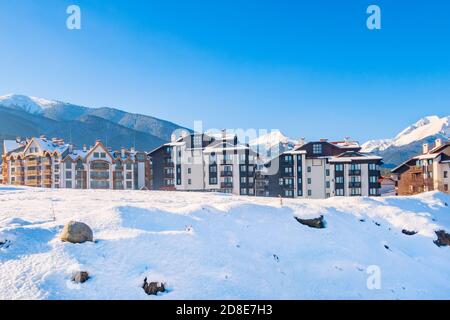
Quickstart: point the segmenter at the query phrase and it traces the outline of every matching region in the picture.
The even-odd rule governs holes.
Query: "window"
[[[210,166],[210,172],[212,173],[216,173],[217,171],[217,166]]]
[[[66,162],[65,165],[66,169],[71,169],[72,167],[72,163],[70,162]]]
[[[286,167],[285,166],[284,171],[286,174],[291,174],[293,171],[292,167]]]
[[[127,164],[126,162],[126,170],[131,170],[132,169],[132,165],[129,161]]]
[[[297,169],[298,172],[302,172],[302,166],[298,166]]]
[[[359,164],[351,164],[350,166],[350,170],[361,170],[361,165]]]
[[[351,196],[360,196],[361,194],[361,189],[359,188],[351,188],[350,191]]]
[[[213,177],[209,179],[209,184],[214,185],[218,184],[217,183],[217,178],[215,177]]]
[[[188,185],[191,185],[192,184],[192,180],[190,179],[188,179]]]
[[[194,138],[194,147],[196,147],[197,148],[202,146],[202,136],[200,135],[195,135]]]
[[[444,184],[444,191],[447,192],[449,191],[448,184]]]
[[[240,162],[245,162],[247,157],[246,156],[245,154],[240,154],[239,156]]]
[[[293,158],[292,155],[285,155],[284,157],[284,161],[287,162],[292,162]]]
[[[284,181],[281,177],[279,180],[279,184],[281,187],[284,183]]]
[[[191,174],[192,173],[192,169],[190,168],[188,168],[188,174]]]
[[[254,195],[254,189],[253,188],[249,188],[248,190],[248,194],[250,195]]]
[[[322,154],[322,144],[313,144],[313,154]]]
[[[336,189],[336,196],[344,196],[344,189]]]
[[[336,177],[336,183],[339,184],[343,184],[344,182],[344,177]]]
[[[241,177],[241,183],[243,184],[247,183],[247,178],[245,177]]]
[[[350,182],[361,182],[361,176],[351,176],[350,178]],[[377,182],[377,179],[375,179],[375,182]]]
[[[209,157],[209,162],[212,163],[216,163],[217,159],[215,154],[211,154]]]
[[[132,182],[131,181],[127,181],[126,184],[127,189],[132,189]]]
[[[131,180],[132,178],[132,174],[128,172],[127,174],[126,172],[126,178],[127,180]]]
[[[248,179],[248,183],[252,184],[254,182],[254,178],[253,177],[249,177]]]
[[[310,178],[307,179],[307,184],[311,184],[312,183],[312,179]]]
[[[100,157],[98,152],[94,152],[93,155],[94,158],[99,158]]]
[[[72,188],[72,182],[70,181],[66,181],[66,188]]]
[[[288,186],[292,186],[293,184],[293,179],[284,179],[284,184]]]
[[[378,181],[378,177],[376,176],[370,176],[369,178],[369,182],[372,183],[377,183]]]
[[[298,190],[298,196],[302,196],[302,190]]]
[[[326,188],[330,188],[330,182],[328,181],[326,181]]]
[[[293,197],[293,191],[291,190],[285,190],[284,193],[285,196],[288,197]]]
[[[336,164],[335,167],[335,171],[339,171],[340,172],[344,171],[344,165],[342,164]]]
[[[311,168],[309,165],[307,168],[307,172],[310,173],[311,173]]]
[[[330,175],[330,170],[328,169],[326,169],[326,176],[329,177]]]
[[[70,179],[68,180],[72,179],[72,172],[70,171],[66,171],[66,179]]]
[[[247,166],[243,165],[240,166],[240,171],[243,172],[247,172]]]
[[[298,178],[298,184],[302,184],[302,178]]]
[[[443,174],[444,178],[448,178],[448,171],[444,171]]]
[[[379,168],[379,166],[378,165],[374,163],[370,163],[369,166],[369,170],[373,171],[377,171]]]
[[[308,190],[308,196],[312,196],[312,190]]]
[[[101,152],[100,155],[101,158],[106,158],[106,153],[105,152]]]
[[[369,191],[369,195],[374,196],[378,195],[378,189],[376,188],[370,188]]]
[[[330,198],[331,194],[330,196],[330,193],[326,193],[326,198]]]

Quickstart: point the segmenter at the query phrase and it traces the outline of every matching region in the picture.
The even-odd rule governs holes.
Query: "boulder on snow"
[[[440,247],[443,246],[450,246],[450,234],[446,233],[444,230],[440,230],[435,232],[438,238],[438,239],[434,241],[435,244]]]
[[[86,282],[89,278],[89,276],[88,272],[84,271],[78,271],[73,274],[71,280],[76,283],[82,283]]]
[[[90,227],[84,223],[75,221],[71,221],[65,225],[61,234],[60,239],[65,242],[76,243],[83,243],[87,241],[93,241],[93,233]]]
[[[419,232],[415,231],[411,231],[404,229],[402,231],[403,234],[411,236],[416,234]]]
[[[300,224],[305,225],[311,228],[316,228],[321,229],[325,228],[325,223],[323,215],[318,218],[310,219],[303,219],[296,217],[295,218]]]
[[[157,295],[159,291],[160,292],[162,293],[166,291],[164,283],[152,282],[148,283],[147,280],[147,278],[145,278],[144,281],[143,288],[146,294],[149,295]]]

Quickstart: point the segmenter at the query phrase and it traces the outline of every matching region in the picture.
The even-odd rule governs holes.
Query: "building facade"
[[[153,190],[203,191],[213,191],[246,195],[255,195],[254,179],[257,154],[246,145],[240,144],[236,136],[223,133],[215,135],[201,134],[200,133],[186,134],[177,139],[173,138],[172,141],[150,152],[153,173],[151,185]]]
[[[129,150],[122,149],[119,151],[113,152],[104,146],[100,141],[96,141],[95,145],[89,148],[84,147],[80,150],[76,150],[72,145],[64,143],[62,139],[50,139],[43,136],[39,138],[33,138],[23,141],[4,141],[3,165],[4,183],[8,184],[47,188],[91,189],[98,189],[137,190],[148,188],[150,166],[146,153],[138,152],[133,149]]]
[[[337,196],[380,196],[380,168],[383,158],[369,154],[360,152],[360,146],[355,142],[330,142],[326,140],[316,141],[297,146],[294,150],[285,152],[270,161],[258,170],[256,178],[257,189],[256,194],[260,196],[267,196],[276,197],[322,199]]]
[[[393,176],[396,183],[396,191],[397,195],[411,195],[436,190],[449,193],[450,175],[450,142],[444,143],[441,139],[437,139],[432,149],[429,144],[424,144],[422,154],[411,158],[392,170]]]

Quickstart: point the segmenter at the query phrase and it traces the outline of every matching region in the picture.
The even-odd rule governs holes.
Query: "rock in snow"
[[[166,291],[164,283],[152,282],[148,283],[147,280],[147,278],[145,278],[144,281],[143,288],[146,294],[149,295],[157,295],[159,291],[160,292],[163,293]]]
[[[450,234],[446,233],[444,230],[435,231],[438,238],[439,239],[435,240],[435,244],[440,247],[443,246],[450,246]]]
[[[93,241],[93,233],[91,229],[87,224],[81,222],[71,221],[65,225],[60,237],[62,241],[66,242],[75,243],[83,243],[87,241]]]
[[[72,278],[71,280],[76,283],[82,283],[86,282],[89,278],[89,276],[88,272],[84,271],[77,271],[79,272],[75,272],[72,276]]]
[[[300,224],[305,225],[312,228],[322,229],[325,228],[325,223],[323,215],[318,218],[310,219],[302,219],[297,217],[295,218]]]

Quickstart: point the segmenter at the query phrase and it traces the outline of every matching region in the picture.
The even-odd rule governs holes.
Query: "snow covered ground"
[[[450,248],[435,246],[435,230],[450,230],[450,196],[439,193],[429,193],[414,197],[362,198],[340,198],[324,200],[284,200],[281,207],[279,199],[253,198],[214,194],[137,191],[95,191],[53,190],[0,187],[0,264],[0,299],[345,299],[450,299]],[[72,219],[91,225],[96,242],[75,245],[61,242],[58,236],[64,224]],[[151,281],[164,281],[170,291],[156,296],[147,296],[141,287],[145,276]],[[314,217],[325,215],[326,229],[312,229],[298,223],[293,217]],[[367,285],[369,266],[377,266],[381,273],[381,289],[370,290]],[[75,285],[70,280],[72,272],[87,270],[92,278],[82,285]],[[412,237],[403,234],[402,229],[420,232]]]

